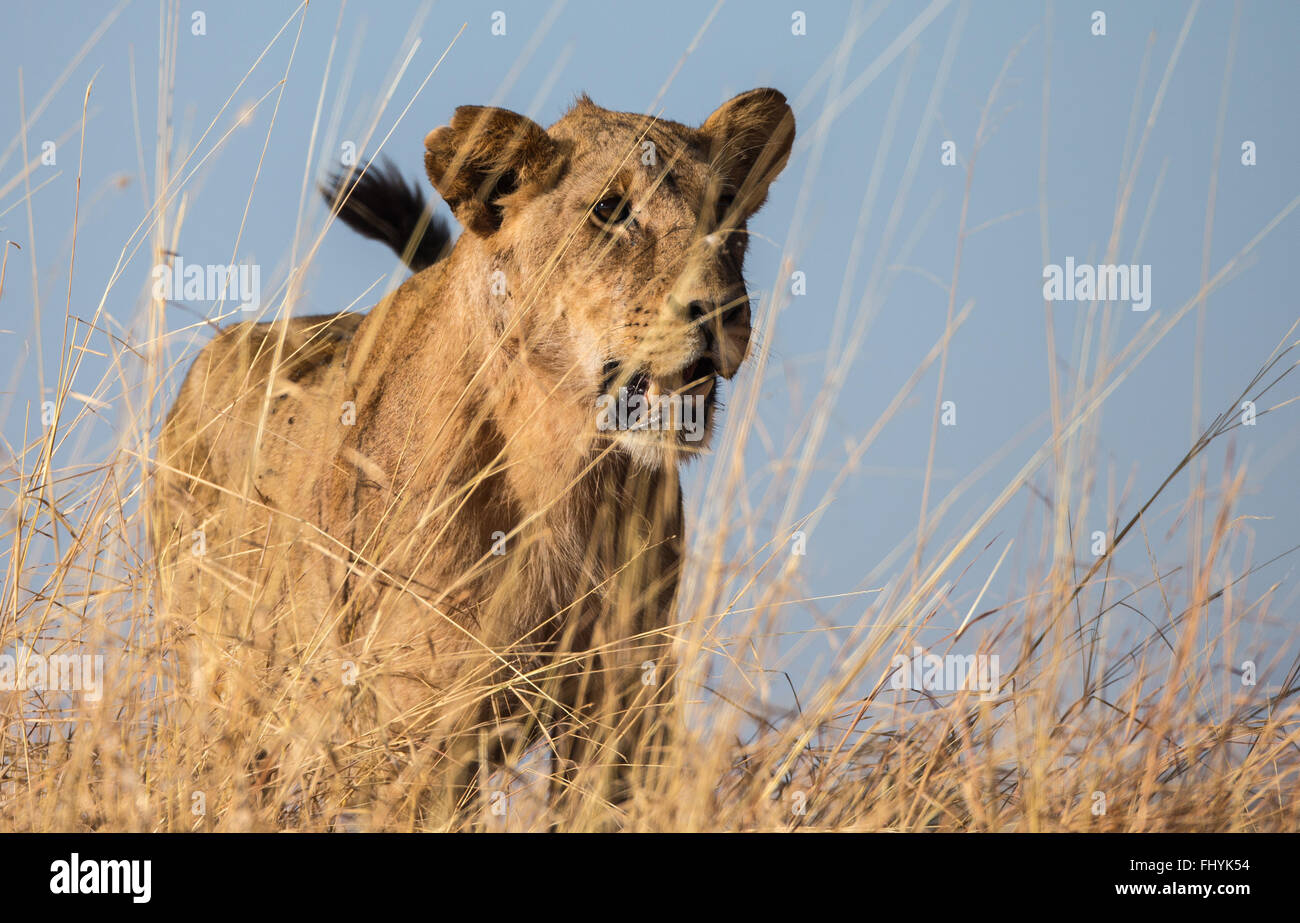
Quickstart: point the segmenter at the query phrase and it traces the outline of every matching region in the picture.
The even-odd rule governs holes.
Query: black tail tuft
[[[451,231],[446,221],[431,214],[418,183],[408,185],[394,164],[385,157],[380,163],[372,162],[363,174],[351,181],[347,173],[335,173],[319,188],[322,194],[348,226],[364,236],[384,242],[399,255],[412,270],[417,272],[440,260],[450,251]]]

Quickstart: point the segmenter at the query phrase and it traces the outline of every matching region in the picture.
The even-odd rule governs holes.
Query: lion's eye
[[[623,225],[629,218],[631,213],[630,202],[622,195],[610,195],[603,198],[594,205],[592,211],[593,216],[601,225]]]

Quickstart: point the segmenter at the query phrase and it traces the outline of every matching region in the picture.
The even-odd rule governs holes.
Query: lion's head
[[[426,168],[434,185],[452,209],[491,272],[483,282],[501,296],[494,326],[536,373],[556,381],[555,396],[590,409],[593,440],[610,439],[644,466],[660,466],[708,444],[719,377],[732,378],[749,350],[751,313],[742,267],[748,244],[746,223],[765,201],[768,187],[787,162],[794,135],[794,118],[781,92],[759,88],[731,99],[697,128],[646,116],[605,110],[584,97],[547,130],[519,114],[496,108],[465,106],[426,139]]]

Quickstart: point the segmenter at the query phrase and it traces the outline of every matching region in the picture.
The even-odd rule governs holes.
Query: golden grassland
[[[1231,450],[1242,400],[1255,400],[1262,416],[1283,407],[1296,341],[1261,347],[1259,375],[1238,393],[1206,396],[1222,412],[1191,446],[1171,446],[1169,476],[1150,496],[1116,498],[1115,528],[1104,554],[1080,561],[1090,500],[1106,475],[1096,464],[1097,422],[1105,401],[1169,330],[1195,312],[1293,207],[1294,200],[1248,246],[1221,267],[1207,266],[1198,294],[1121,346],[1096,305],[1073,380],[1060,379],[1053,335],[1043,346],[1052,411],[1018,469],[968,527],[950,528],[944,513],[986,473],[982,465],[945,495],[932,497],[933,435],[922,511],[887,563],[888,580],[836,609],[853,617],[789,638],[791,618],[809,594],[789,534],[810,528],[892,417],[937,373],[936,411],[953,335],[971,308],[958,303],[961,245],[970,230],[960,225],[945,330],[819,498],[806,498],[834,400],[869,323],[868,298],[785,454],[774,448],[761,482],[744,457],[761,432],[758,390],[770,353],[764,336],[732,395],[725,436],[707,463],[705,494],[690,497],[691,552],[675,622],[678,707],[671,747],[639,758],[652,763],[617,823],[627,830],[1147,831],[1287,831],[1299,829],[1300,666],[1280,655],[1282,682],[1250,684],[1239,666],[1259,649],[1258,626],[1279,620],[1277,586],[1251,579],[1249,524],[1238,508],[1252,476]],[[356,772],[368,742],[339,740],[301,720],[293,678],[260,696],[258,677],[242,678],[252,707],[231,708],[187,694],[175,646],[192,628],[155,617],[156,572],[143,519],[157,431],[170,383],[214,325],[207,319],[180,328],[143,284],[140,313],[125,329],[108,323],[102,302],[89,318],[68,300],[51,382],[53,424],[31,427],[7,447],[0,479],[6,499],[0,653],[19,647],[104,656],[102,696],[0,689],[0,831],[413,830],[421,818],[401,791],[380,788],[385,804],[356,804]],[[230,101],[179,164],[169,133],[157,137],[153,200],[106,290],[134,285],[176,245],[202,157],[248,120]],[[531,748],[491,774],[475,825],[484,830],[585,830],[608,824],[609,806],[573,799],[547,805],[555,772],[543,749]],[[939,655],[952,650],[1001,654],[996,693],[896,691],[889,683],[889,658],[919,645]],[[1147,531],[1158,502],[1188,528],[1187,554],[1178,561],[1156,560]],[[1113,262],[1159,94],[1124,176],[1106,261]],[[1035,493],[1017,540],[989,533],[988,522]],[[175,40],[165,43],[159,66],[159,114],[169,112],[176,60]],[[21,173],[0,186],[39,208],[31,177],[37,156],[24,147]],[[966,175],[968,199],[980,146],[990,133],[1004,66],[985,108]],[[834,652],[815,672],[791,673],[813,640]],[[1149,573],[1120,572],[1117,552],[1146,546]],[[293,276],[270,307],[286,317],[297,302]],[[308,242],[294,240],[295,267],[308,265],[325,222]],[[109,246],[73,224],[74,249]],[[299,742],[294,760],[269,761],[288,736]],[[777,291],[757,329],[769,331],[782,305]],[[5,243],[5,274],[18,272],[15,244]],[[295,40],[292,19],[273,42]],[[1139,629],[1117,630],[1121,614]],[[279,103],[273,90],[255,108]]]

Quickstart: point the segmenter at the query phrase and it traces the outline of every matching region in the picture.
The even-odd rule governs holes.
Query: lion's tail
[[[385,157],[380,163],[372,162],[364,172],[353,181],[346,172],[334,174],[319,187],[322,194],[349,227],[366,237],[382,241],[395,251],[412,270],[417,272],[440,260],[450,252],[451,231],[446,221],[434,215],[417,183],[407,184],[394,164]]]

